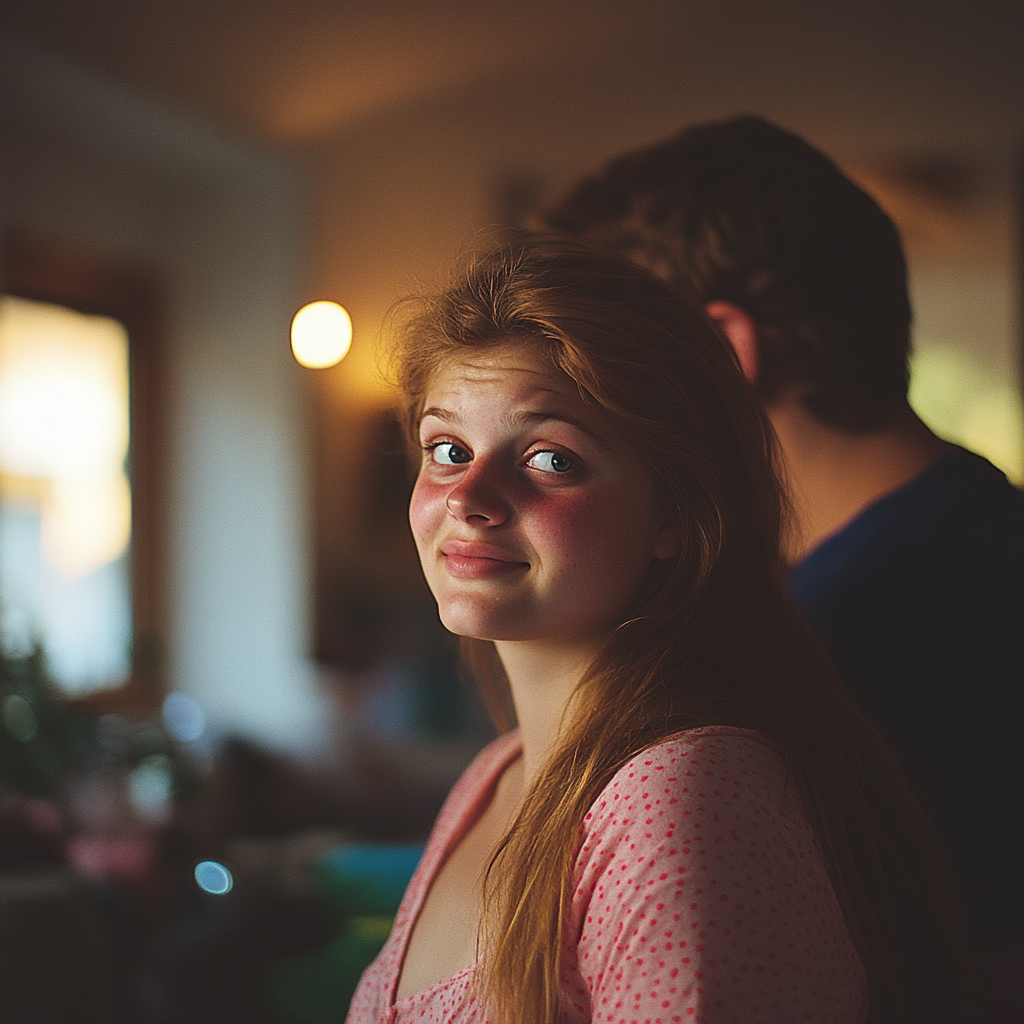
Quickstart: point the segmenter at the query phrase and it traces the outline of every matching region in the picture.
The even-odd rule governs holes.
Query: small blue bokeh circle
[[[203,861],[197,864],[194,872],[196,881],[199,887],[206,892],[215,895],[223,895],[231,891],[233,884],[233,878],[231,872],[223,865],[214,861]]]

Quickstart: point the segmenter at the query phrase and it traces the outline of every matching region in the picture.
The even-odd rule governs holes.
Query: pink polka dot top
[[[812,834],[778,754],[755,732],[729,727],[710,727],[690,731],[652,747],[620,769],[594,802],[581,825],[563,980],[564,1024],[694,1024],[820,1022],[860,1024],[868,1013],[867,981]],[[482,1024],[491,1021],[473,989],[473,965],[419,993],[395,1000],[402,963],[415,919],[442,864],[482,813],[499,776],[521,751],[517,733],[503,736],[482,751],[451,792],[437,820],[423,858],[408,887],[388,942],[363,976],[350,1008],[346,1024]]]

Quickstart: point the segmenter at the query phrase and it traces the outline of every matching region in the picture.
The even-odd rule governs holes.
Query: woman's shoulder
[[[663,821],[673,831],[683,825],[713,819],[716,827],[725,821],[742,822],[803,818],[792,787],[787,785],[787,772],[782,759],[765,737],[756,731],[728,726],[711,726],[686,731],[645,748],[620,767],[595,799],[584,821],[584,832],[615,830],[622,826]]]
[[[650,746],[632,757],[615,774],[604,789],[622,792],[647,787],[649,782],[683,778],[760,777],[767,771],[785,773],[782,760],[767,739],[758,731],[730,726],[708,726],[685,731]]]
[[[689,730],[644,749],[619,768],[591,806],[582,825],[576,860],[569,932],[577,938],[567,957],[567,992],[581,1019],[591,1019],[593,1008],[615,999],[628,1020],[654,1019],[670,1011],[681,1019],[792,1020],[800,1007],[800,1019],[858,1021],[866,1014],[866,985],[860,960],[852,944],[814,836],[780,756],[760,733],[736,728],[714,727]]]

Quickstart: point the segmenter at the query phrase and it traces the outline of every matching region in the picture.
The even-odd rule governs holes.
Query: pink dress
[[[867,982],[810,829],[778,756],[757,733],[725,726],[692,730],[652,747],[619,770],[594,803],[581,826],[563,986],[566,1024],[670,1024],[825,1022],[859,1024],[867,1015]],[[483,750],[454,788],[436,823],[421,864],[410,883],[387,944],[363,976],[350,1007],[347,1024],[481,1024],[490,1020],[472,990],[473,965],[417,994],[394,1000],[403,960],[414,921],[443,862],[484,810],[503,771],[520,754],[519,736],[508,733]]]

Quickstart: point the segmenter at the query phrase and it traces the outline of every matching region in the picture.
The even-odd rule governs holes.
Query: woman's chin
[[[536,639],[536,630],[531,630],[520,623],[510,622],[507,616],[496,617],[492,615],[477,613],[469,613],[464,609],[456,609],[440,610],[440,620],[448,631],[456,635],[469,638],[494,641],[508,641]]]

